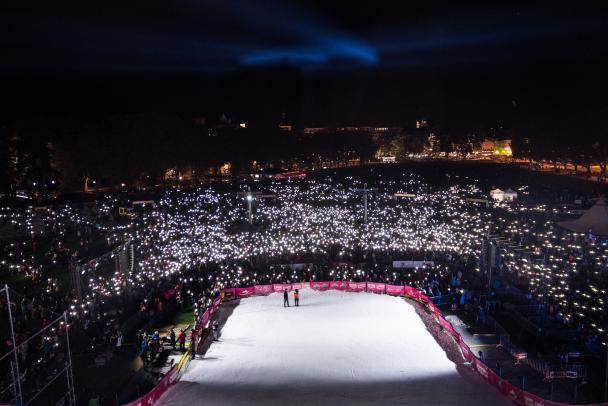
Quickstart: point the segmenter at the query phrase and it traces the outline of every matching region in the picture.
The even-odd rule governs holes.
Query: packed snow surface
[[[384,295],[334,291],[319,292],[305,289],[301,294],[300,307],[293,307],[293,296],[290,292],[290,308],[284,308],[282,294],[247,298],[241,301],[223,327],[219,341],[212,344],[202,360],[193,360],[182,379],[159,400],[161,405],[200,405],[303,404],[310,405],[327,404],[494,405],[510,404],[500,393],[473,374],[462,375],[430,334],[412,306],[402,299]]]

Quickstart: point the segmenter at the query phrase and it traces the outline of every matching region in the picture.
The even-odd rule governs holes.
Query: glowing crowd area
[[[166,281],[174,282],[194,301],[196,313],[203,311],[224,287],[315,280],[378,281],[412,286],[431,297],[464,292],[469,286],[461,281],[471,272],[484,281],[486,271],[480,262],[482,242],[488,235],[497,236],[510,243],[502,245],[499,271],[527,285],[533,298],[549,305],[549,316],[577,329],[580,338],[590,345],[605,345],[606,291],[607,242],[589,234],[571,233],[558,227],[555,221],[574,217],[567,206],[532,205],[516,202],[473,203],[466,198],[489,195],[475,180],[459,181],[447,187],[430,184],[417,175],[379,177],[374,186],[379,189],[368,198],[368,223],[363,223],[363,199],[354,189],[363,187],[363,181],[348,177],[271,181],[263,185],[263,191],[276,194],[276,199],[256,199],[254,206],[254,231],[247,226],[247,204],[241,192],[246,191],[246,184],[185,190],[167,190],[154,206],[145,207],[129,224],[121,226],[103,225],[70,205],[39,211],[31,209],[2,209],[4,219],[35,232],[34,222],[42,216],[45,232],[54,235],[55,252],[61,249],[62,239],[71,233],[101,235],[110,244],[131,240],[136,250],[134,270],[101,277],[97,271],[102,261],[87,262],[80,271],[85,290],[81,300],[74,297],[64,298],[60,305],[67,304],[71,319],[82,321],[89,318],[94,307],[134,290],[145,290]],[[1,265],[4,271],[23,273],[44,285],[48,293],[58,292],[56,278],[46,278],[44,270],[29,253],[29,243],[9,245],[3,254]],[[393,269],[392,260],[425,260],[435,262],[422,269]],[[99,205],[98,216],[115,208],[119,201],[113,196],[107,196]],[[411,194],[416,196],[395,198],[394,193]],[[288,266],[295,263],[307,264],[299,267]]]

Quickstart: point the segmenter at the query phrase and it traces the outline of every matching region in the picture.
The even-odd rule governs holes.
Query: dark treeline
[[[341,132],[329,129],[306,135],[300,131],[282,132],[274,122],[270,125],[241,128],[237,125],[221,124],[209,125],[175,115],[157,113],[117,115],[99,119],[88,119],[45,116],[17,120],[0,129],[0,164],[2,168],[1,187],[3,191],[54,189],[69,191],[83,190],[85,186],[116,186],[122,184],[144,186],[158,184],[165,180],[168,168],[178,173],[190,171],[194,178],[219,175],[221,166],[229,163],[231,175],[251,171],[254,161],[259,168],[280,168],[307,167],[324,162],[368,161],[378,155],[394,155],[398,159],[424,152],[437,155],[449,153],[465,158],[478,148],[484,138],[513,139],[513,157],[534,161],[549,161],[557,168],[568,163],[588,170],[591,165],[599,165],[605,175],[608,158],[608,124],[605,120],[608,110],[597,110],[569,116],[523,119],[508,129],[473,128],[469,129],[431,128],[419,130],[405,128],[382,135],[353,131]]]
[[[556,168],[560,165],[573,164],[577,171],[579,167],[586,168],[588,172],[591,165],[599,165],[604,176],[608,175],[607,171],[608,155],[608,109],[599,109],[555,118],[532,118],[521,121],[514,141],[513,150],[516,157],[537,161],[547,161],[552,163]]]
[[[310,160],[317,155],[330,160],[346,159],[351,155],[366,160],[372,158],[375,148],[368,136],[352,133],[328,137],[326,133],[303,137],[282,133],[276,125],[266,127],[244,128],[230,125],[218,126],[197,125],[191,120],[168,114],[135,114],[114,116],[98,120],[69,119],[54,117],[39,117],[20,120],[3,129],[5,136],[2,143],[3,189],[40,189],[55,184],[65,190],[82,190],[86,180],[100,186],[113,186],[123,183],[131,185],[151,185],[160,183],[169,168],[178,172],[191,171],[202,176],[219,174],[219,168],[226,163],[230,164],[232,174],[249,170],[253,161],[277,167],[286,167],[285,162]]]

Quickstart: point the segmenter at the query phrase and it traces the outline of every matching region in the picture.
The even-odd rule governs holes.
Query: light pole
[[[252,204],[253,196],[252,197],[250,190],[249,193],[246,197],[247,202],[248,206],[248,215],[249,223],[252,224],[253,220],[252,208]]]
[[[240,196],[244,196],[247,202],[248,210],[248,221],[251,226],[253,222],[252,203],[254,199],[265,198],[276,198],[276,194],[263,194],[260,192],[252,192],[250,187],[248,186],[246,192],[239,192],[238,195]]]
[[[364,210],[364,223],[367,223],[368,213],[367,215],[368,209],[368,203],[367,205],[368,198],[368,194],[371,192],[377,192],[378,188],[367,188],[367,183],[364,183],[364,187],[360,188],[354,189],[355,193],[359,194],[363,194]]]

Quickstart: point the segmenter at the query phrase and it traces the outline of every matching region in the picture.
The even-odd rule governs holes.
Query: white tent
[[[563,221],[556,223],[560,226],[566,229],[574,232],[583,233],[590,232],[595,235],[602,236],[608,236],[608,206],[605,198],[599,198],[595,205],[588,210],[577,220]]]
[[[504,193],[504,200],[507,201],[512,201],[516,200],[518,195],[517,192],[511,189],[507,189]]]
[[[498,189],[491,190],[490,193],[491,198],[498,201],[503,201],[505,197],[505,192],[500,189],[496,188]]]

